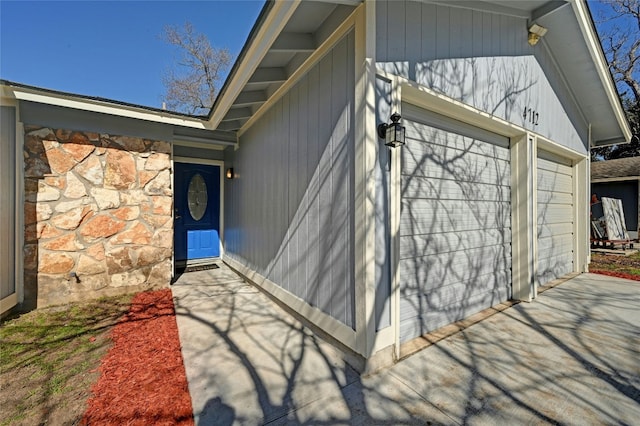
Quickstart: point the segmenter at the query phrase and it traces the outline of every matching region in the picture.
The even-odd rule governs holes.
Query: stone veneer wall
[[[169,285],[172,276],[171,261],[173,241],[172,200],[170,146],[167,142],[146,140],[139,138],[29,126],[25,127],[25,241],[24,252],[25,304],[38,307]]]

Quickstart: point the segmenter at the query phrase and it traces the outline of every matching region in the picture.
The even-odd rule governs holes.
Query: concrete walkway
[[[582,275],[545,292],[533,303],[522,303],[493,316],[372,376],[362,378],[338,356],[334,348],[315,336],[260,292],[222,265],[220,269],[184,274],[172,287],[185,366],[197,425],[258,424],[453,424],[637,424],[640,420],[640,283],[590,274]]]

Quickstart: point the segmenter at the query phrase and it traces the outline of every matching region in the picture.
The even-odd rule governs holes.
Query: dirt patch
[[[133,300],[130,311],[112,331],[113,346],[100,365],[100,378],[92,389],[92,396],[88,403],[88,408],[82,420],[82,425],[151,425],[193,425],[193,413],[180,346],[177,326],[171,292],[169,289],[137,294]]]
[[[98,378],[97,368],[101,360],[111,346],[110,331],[128,308],[132,295],[101,299],[93,302],[38,310],[3,320],[0,327],[0,425],[27,425],[44,424],[67,425],[78,424],[86,408],[86,402],[90,395],[90,387]]]
[[[593,253],[591,259],[591,263],[589,266],[589,271],[595,273],[623,278],[640,281],[640,253],[636,253],[632,255],[628,256],[612,254],[607,254]]]

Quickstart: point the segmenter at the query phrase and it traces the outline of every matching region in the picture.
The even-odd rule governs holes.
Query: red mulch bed
[[[595,269],[595,270],[590,269],[589,272],[604,275],[633,280],[640,281],[640,276],[621,272]]]
[[[88,408],[80,424],[88,425],[193,425],[192,403],[188,390],[188,386],[181,352],[174,307],[170,289],[140,293],[135,296],[128,314],[113,328],[112,337],[114,345],[102,361],[100,366],[101,376],[92,389],[92,396],[88,402]]]

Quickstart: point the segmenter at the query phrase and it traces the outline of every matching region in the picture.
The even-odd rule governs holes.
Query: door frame
[[[219,224],[219,234],[220,254],[219,258],[222,259],[224,255],[224,182],[225,178],[224,161],[220,160],[203,159],[177,156],[172,157],[172,182],[173,194],[172,223],[175,224],[175,169],[175,163],[180,163],[206,165],[211,165],[220,167],[220,188],[219,195],[220,199]],[[175,274],[175,247],[172,248],[172,273]],[[173,231],[175,235],[175,226],[174,224]]]

